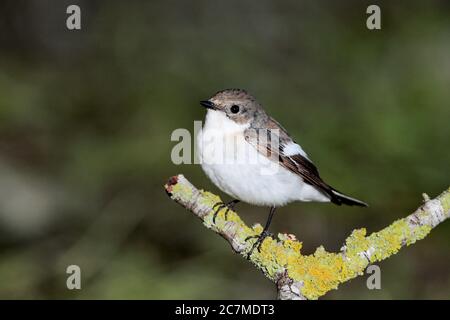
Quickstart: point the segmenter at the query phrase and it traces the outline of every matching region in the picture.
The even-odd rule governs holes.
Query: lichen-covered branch
[[[436,226],[448,218],[450,214],[450,187],[436,198],[431,200],[424,194],[424,204],[413,213],[405,218],[396,221],[381,231],[366,235],[366,229],[355,229],[346,240],[340,252],[334,253],[328,252],[321,246],[317,248],[314,254],[306,255],[301,254],[302,242],[297,241],[295,235],[285,234],[278,234],[277,240],[268,236],[261,245],[260,252],[254,250],[249,260],[271,280],[277,284],[279,299],[316,299],[345,282],[362,274],[368,265],[385,259],[395,254],[403,247],[422,239]],[[256,239],[246,240],[249,236],[259,235],[263,229],[259,223],[251,227],[247,226],[235,212],[229,211],[227,220],[224,219],[225,208],[218,215],[214,225],[212,220],[214,211],[213,206],[221,200],[218,196],[206,191],[196,189],[183,175],[171,177],[165,187],[166,191],[172,199],[193,213],[202,220],[205,226],[224,237],[230,244],[234,251],[246,257]]]

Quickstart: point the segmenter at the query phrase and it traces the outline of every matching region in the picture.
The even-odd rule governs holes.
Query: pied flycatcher
[[[268,229],[276,207],[295,201],[331,202],[338,205],[368,206],[363,202],[345,195],[333,188],[322,180],[317,169],[308,156],[279,123],[269,116],[253,96],[241,89],[229,89],[218,92],[208,100],[199,103],[207,109],[206,119],[203,127],[197,137],[198,152],[203,170],[216,186],[235,199],[225,204],[220,202],[214,216],[214,222],[219,210],[226,207],[225,220],[228,209],[233,209],[235,204],[240,201],[256,205],[270,207],[269,217],[262,232],[249,254],[249,257],[255,248],[260,246],[265,237],[269,235]]]

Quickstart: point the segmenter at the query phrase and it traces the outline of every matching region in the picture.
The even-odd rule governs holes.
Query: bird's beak
[[[201,105],[206,108],[214,110],[217,110],[217,108],[211,101],[207,100],[202,100],[204,101],[200,101],[200,105]]]

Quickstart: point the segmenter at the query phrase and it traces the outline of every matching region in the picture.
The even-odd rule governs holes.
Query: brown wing
[[[313,163],[303,156],[299,154],[288,156],[283,155],[283,147],[290,142],[295,143],[283,128],[273,125],[275,126],[267,126],[279,130],[249,128],[245,132],[245,140],[259,151],[258,152],[266,156],[271,156],[271,159],[278,159],[279,163],[285,168],[298,175],[307,183],[315,187],[320,191],[332,199],[334,198],[333,189],[322,180],[316,167]],[[261,143],[262,140],[272,142],[273,136],[278,137],[280,143]],[[264,140],[260,138],[264,136]],[[273,150],[275,146],[276,150]],[[272,137],[271,139],[267,137]]]

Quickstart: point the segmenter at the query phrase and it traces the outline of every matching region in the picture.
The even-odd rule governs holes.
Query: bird
[[[210,99],[200,101],[200,105],[207,109],[204,123],[197,136],[198,155],[202,169],[213,183],[222,191],[234,199],[226,203],[220,201],[212,209],[216,209],[213,219],[215,224],[217,214],[221,209],[226,208],[225,219],[229,210],[234,210],[234,206],[241,201],[252,205],[270,207],[268,218],[262,231],[249,252],[248,258],[256,247],[259,251],[264,238],[271,235],[269,228],[276,209],[295,201],[308,202],[330,202],[337,205],[343,205],[368,207],[366,203],[346,195],[327,184],[320,176],[317,168],[304,150],[275,119],[268,115],[261,104],[249,93],[243,89],[227,89],[216,92]]]

